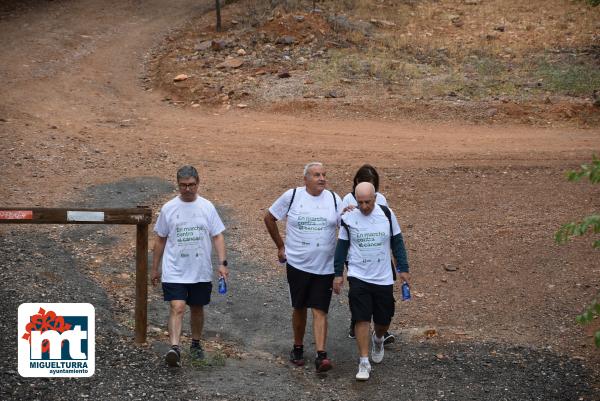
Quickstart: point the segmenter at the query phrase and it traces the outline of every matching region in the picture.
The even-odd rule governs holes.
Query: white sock
[[[384,340],[383,336],[381,337],[377,337],[377,335],[374,335],[375,341],[378,343],[382,343]]]
[[[369,358],[370,357],[360,357],[360,363],[364,363],[368,365],[370,365]]]

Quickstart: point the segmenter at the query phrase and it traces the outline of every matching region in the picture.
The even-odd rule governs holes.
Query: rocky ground
[[[80,251],[82,245],[89,245],[94,255],[110,254],[116,244],[108,226],[72,226],[71,229],[56,227],[38,230],[32,238],[30,229],[12,229],[4,231],[1,258],[3,267],[1,296],[7,315],[0,326],[0,333],[9,341],[3,352],[6,368],[2,373],[1,399],[28,400],[115,399],[171,399],[191,400],[220,399],[286,399],[327,400],[400,398],[410,400],[448,399],[453,400],[594,400],[599,394],[593,386],[594,376],[582,359],[562,356],[552,351],[551,347],[540,349],[490,342],[453,341],[441,342],[435,340],[435,329],[420,338],[406,331],[399,336],[397,343],[388,347],[385,362],[374,369],[372,381],[360,385],[352,380],[356,356],[353,340],[345,338],[348,315],[345,298],[336,300],[332,308],[330,350],[337,367],[328,374],[316,375],[310,363],[306,368],[293,368],[285,359],[290,334],[284,284],[277,278],[257,282],[258,266],[248,266],[234,275],[229,293],[224,299],[217,295],[209,311],[205,345],[208,351],[208,364],[204,366],[185,365],[180,369],[170,369],[164,366],[162,355],[167,348],[164,332],[166,309],[156,291],[151,291],[149,343],[138,347],[132,343],[132,326],[123,321],[126,310],[131,317],[131,298],[127,303],[102,289],[91,275],[112,291],[118,291],[122,274],[132,274],[132,263],[114,264],[110,257],[89,271],[88,253]],[[14,330],[18,305],[23,302],[91,302],[96,310],[96,373],[89,379],[25,379],[17,374]],[[148,179],[127,180],[125,192],[122,182],[90,189],[80,204],[99,207],[109,197],[127,204],[149,183]],[[150,193],[133,201],[151,202],[154,195]],[[243,263],[235,253],[229,256],[235,265]],[[151,186],[167,188],[159,179]],[[22,291],[22,283],[28,283],[29,291]]]
[[[598,211],[598,186],[568,183],[563,174],[598,153],[598,129],[576,118],[543,127],[526,124],[471,125],[458,114],[448,121],[383,119],[387,114],[335,115],[322,102],[352,102],[353,83],[337,82],[347,97],[329,97],[315,85],[316,106],[305,114],[277,101],[255,108],[256,95],[238,98],[246,86],[241,86],[227,99],[211,94],[211,85],[268,68],[254,77],[276,93],[286,89],[273,82],[292,82],[304,70],[288,68],[291,78],[277,78],[290,60],[275,64],[265,54],[279,55],[288,46],[291,60],[327,59],[318,28],[329,34],[330,22],[312,13],[283,12],[265,24],[273,29],[262,39],[249,29],[230,45],[227,38],[197,35],[186,27],[206,17],[214,3],[182,0],[173,8],[158,0],[139,2],[103,1],[27,0],[0,9],[3,91],[0,103],[1,206],[149,206],[155,211],[172,196],[175,169],[186,162],[200,167],[202,195],[215,202],[226,221],[228,252],[233,269],[228,296],[215,296],[208,313],[205,344],[210,356],[207,366],[186,366],[169,371],[161,361],[166,348],[166,312],[159,289],[149,288],[149,319],[148,344],[133,345],[134,252],[132,228],[112,226],[0,226],[1,334],[9,345],[1,350],[0,399],[236,399],[579,400],[599,400],[598,356],[589,329],[573,321],[598,291],[597,253],[585,238],[560,247],[551,238],[560,224]],[[399,336],[368,383],[355,383],[356,348],[345,335],[349,317],[346,296],[333,298],[328,349],[336,367],[325,376],[316,375],[310,365],[298,370],[285,361],[291,338],[286,282],[261,219],[266,209],[284,190],[299,184],[303,164],[316,159],[327,164],[330,187],[342,195],[350,190],[353,172],[365,161],[376,165],[382,177],[382,191],[401,220],[412,270],[414,300],[400,304],[391,329]],[[97,310],[97,373],[90,379],[23,379],[17,374],[15,325],[20,302],[91,302]],[[195,70],[163,68],[177,45],[184,49],[182,63],[196,63]],[[314,38],[280,30],[279,21],[294,26],[310,25]],[[193,50],[195,46],[215,40],[225,40],[224,50]],[[216,68],[228,55],[245,60],[239,68]],[[287,35],[294,36],[295,46],[276,42]],[[266,66],[254,65],[253,52],[266,60]],[[378,110],[379,104],[368,102],[355,105]],[[189,77],[176,83],[171,80],[184,72]],[[309,355],[313,352],[309,331],[306,344]],[[193,97],[186,85],[201,87]],[[245,22],[236,16],[241,33]],[[190,46],[182,45],[188,31]],[[186,59],[198,51],[198,60]]]
[[[213,13],[204,15],[172,33],[155,51],[149,61],[147,75],[143,78],[147,90],[159,89],[167,94],[162,100],[181,107],[248,108],[280,113],[329,114],[337,117],[462,121],[481,123],[515,122],[546,126],[597,126],[600,103],[600,77],[597,73],[600,56],[600,27],[593,20],[599,11],[583,4],[567,6],[558,2],[544,2],[546,12],[536,20],[534,10],[522,4],[448,1],[433,5],[428,2],[363,2],[353,8],[339,8],[335,2],[321,2],[316,10],[300,2],[286,2],[272,9],[261,7],[251,0],[232,4],[223,10],[223,30],[216,33]],[[361,10],[362,3],[376,3],[375,9]],[[511,17],[502,14],[507,7],[515,7]],[[574,31],[575,20],[581,29]]]

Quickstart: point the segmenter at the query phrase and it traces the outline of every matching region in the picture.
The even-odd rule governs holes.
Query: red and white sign
[[[33,219],[33,212],[30,210],[0,210],[0,220],[21,220],[25,219],[29,220]]]

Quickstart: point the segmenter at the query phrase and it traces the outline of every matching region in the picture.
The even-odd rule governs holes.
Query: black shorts
[[[187,305],[206,305],[210,303],[210,300],[212,288],[212,282],[184,283],[166,283],[162,283],[164,301],[181,300],[185,300]]]
[[[379,285],[368,283],[354,277],[349,277],[349,298],[352,320],[357,321],[371,321],[371,317],[374,323],[380,325],[389,325],[394,314],[395,310],[395,301],[393,293],[393,285]]]
[[[312,308],[322,310],[327,314],[332,296],[332,285],[335,274],[320,275],[306,272],[295,268],[287,263],[286,267],[292,307],[297,309],[308,308]]]

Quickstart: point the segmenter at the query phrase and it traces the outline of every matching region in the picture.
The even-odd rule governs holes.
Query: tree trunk
[[[221,22],[221,11],[220,0],[215,0],[216,2],[216,30],[217,32],[221,32],[222,27]]]

